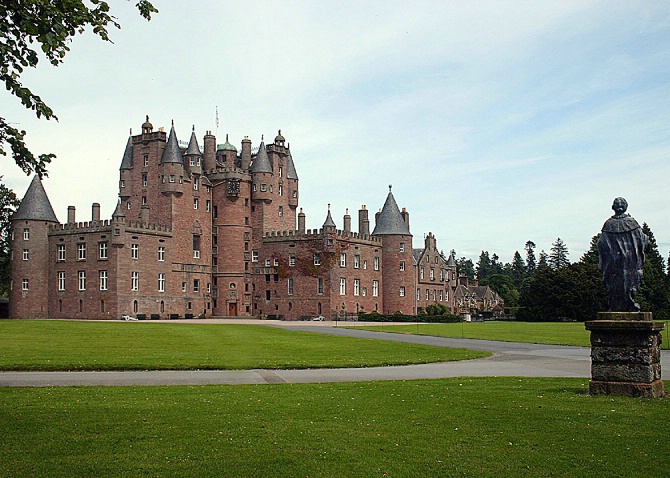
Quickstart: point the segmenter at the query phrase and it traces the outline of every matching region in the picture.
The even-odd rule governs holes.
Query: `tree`
[[[480,283],[482,285],[487,285],[501,296],[504,301],[506,308],[515,308],[518,304],[520,295],[514,284],[509,276],[501,274],[494,274],[489,277]]]
[[[598,234],[592,237],[589,250],[580,258],[580,262],[587,264],[591,264],[598,265],[599,263],[599,255],[598,242],[602,233],[598,233]]]
[[[4,297],[8,297],[10,278],[10,239],[11,225],[10,220],[12,215],[18,207],[20,202],[16,195],[11,189],[0,183],[0,296]]]
[[[59,66],[70,49],[68,45],[74,36],[83,33],[88,27],[103,41],[111,41],[108,35],[108,26],[121,28],[115,17],[109,14],[110,8],[106,1],[98,0],[91,0],[91,6],[85,5],[84,0],[58,1],[44,1],[4,0],[0,4],[0,78],[9,92],[18,98],[27,109],[33,110],[38,118],[53,119],[57,120],[55,113],[39,96],[23,85],[20,78],[25,68],[36,68],[39,60],[38,49],[53,66]],[[47,164],[55,158],[55,154],[41,154],[36,158],[23,141],[27,132],[11,127],[4,117],[0,117],[0,154],[6,156],[8,146],[17,165],[27,174],[35,171],[41,178],[46,172]],[[148,0],[139,0],[136,5],[141,16],[150,21],[152,13],[159,12]]]
[[[657,243],[653,233],[647,224],[643,223],[642,230],[648,239],[647,249],[645,251],[645,260],[641,285],[639,293],[636,297],[642,311],[650,311],[654,314],[654,318],[660,320],[666,320],[670,319],[670,287],[665,273],[666,267],[664,259],[659,252]]]
[[[570,262],[568,258],[568,249],[564,242],[559,237],[552,245],[548,259],[548,264],[552,269],[556,270],[570,265]]]
[[[548,262],[548,256],[544,250],[542,250],[539,255],[539,260],[537,266],[537,270],[543,269],[549,267]]]
[[[518,251],[515,251],[510,269],[511,278],[514,285],[517,289],[519,289],[527,275],[527,267],[523,259]]]
[[[492,264],[488,251],[484,251],[482,250],[477,263],[476,269],[476,273],[479,280],[486,279],[491,272]]]
[[[475,273],[475,269],[472,260],[465,257],[461,257],[460,259],[456,259],[457,273],[458,276],[465,275],[470,280],[474,279]]]
[[[528,273],[531,274],[534,272],[537,267],[537,264],[535,255],[534,250],[536,246],[534,242],[529,240],[525,243],[526,257],[526,264]]]

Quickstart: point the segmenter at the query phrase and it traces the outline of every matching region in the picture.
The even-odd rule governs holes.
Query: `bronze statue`
[[[598,241],[599,257],[599,268],[602,274],[605,287],[608,293],[609,312],[640,312],[640,307],[634,300],[642,279],[644,260],[644,255],[648,240],[636,220],[627,213],[628,203],[624,198],[618,197],[614,200],[612,208],[616,213],[604,223],[601,236]]]

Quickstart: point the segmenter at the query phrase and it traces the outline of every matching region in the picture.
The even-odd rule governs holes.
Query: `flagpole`
[[[218,106],[216,106],[216,129],[215,136],[219,137],[218,136],[219,118],[218,111]]]

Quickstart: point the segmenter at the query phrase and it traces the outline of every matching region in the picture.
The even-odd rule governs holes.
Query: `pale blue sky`
[[[90,203],[101,202],[103,217],[111,216],[118,190],[118,170],[130,127],[137,133],[147,113],[156,128],[174,121],[179,139],[187,140],[193,123],[200,139],[206,130],[215,130],[215,107],[219,109],[218,141],[223,142],[227,132],[235,146],[247,134],[257,147],[262,133],[270,141],[280,128],[290,145],[300,180],[301,202],[310,228],[321,227],[329,202],[339,228],[346,207],[353,216],[363,203],[374,213],[383,205],[390,183],[399,206],[408,208],[415,248],[429,231],[437,235],[439,248],[476,259],[483,248],[507,261],[530,240],[546,251],[559,235],[568,245],[571,259],[576,261],[610,214],[613,197],[626,196],[632,215],[652,228],[665,258],[670,248],[670,5],[666,2],[513,1],[477,2],[302,1],[184,2],[154,0],[160,12],[147,24],[133,12],[132,2],[111,2],[123,28],[110,34],[115,44],[105,44],[88,35],[76,38],[63,66],[54,69],[45,63],[23,78],[57,113],[61,122],[37,121],[10,95],[0,94],[0,112],[29,131],[28,142],[35,152],[53,152],[58,155],[44,184],[59,218],[64,221],[67,205],[76,205],[79,220],[90,219]],[[5,158],[0,165],[7,184],[22,195],[30,180]]]

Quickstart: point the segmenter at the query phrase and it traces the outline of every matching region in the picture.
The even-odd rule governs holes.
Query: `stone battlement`
[[[263,235],[263,240],[278,241],[289,239],[315,239],[324,238],[323,229],[307,229],[305,233],[295,230],[271,231],[266,231]],[[337,230],[336,233],[337,238],[343,240],[354,240],[358,242],[364,242],[377,245],[382,243],[382,239],[379,237],[349,231]]]

